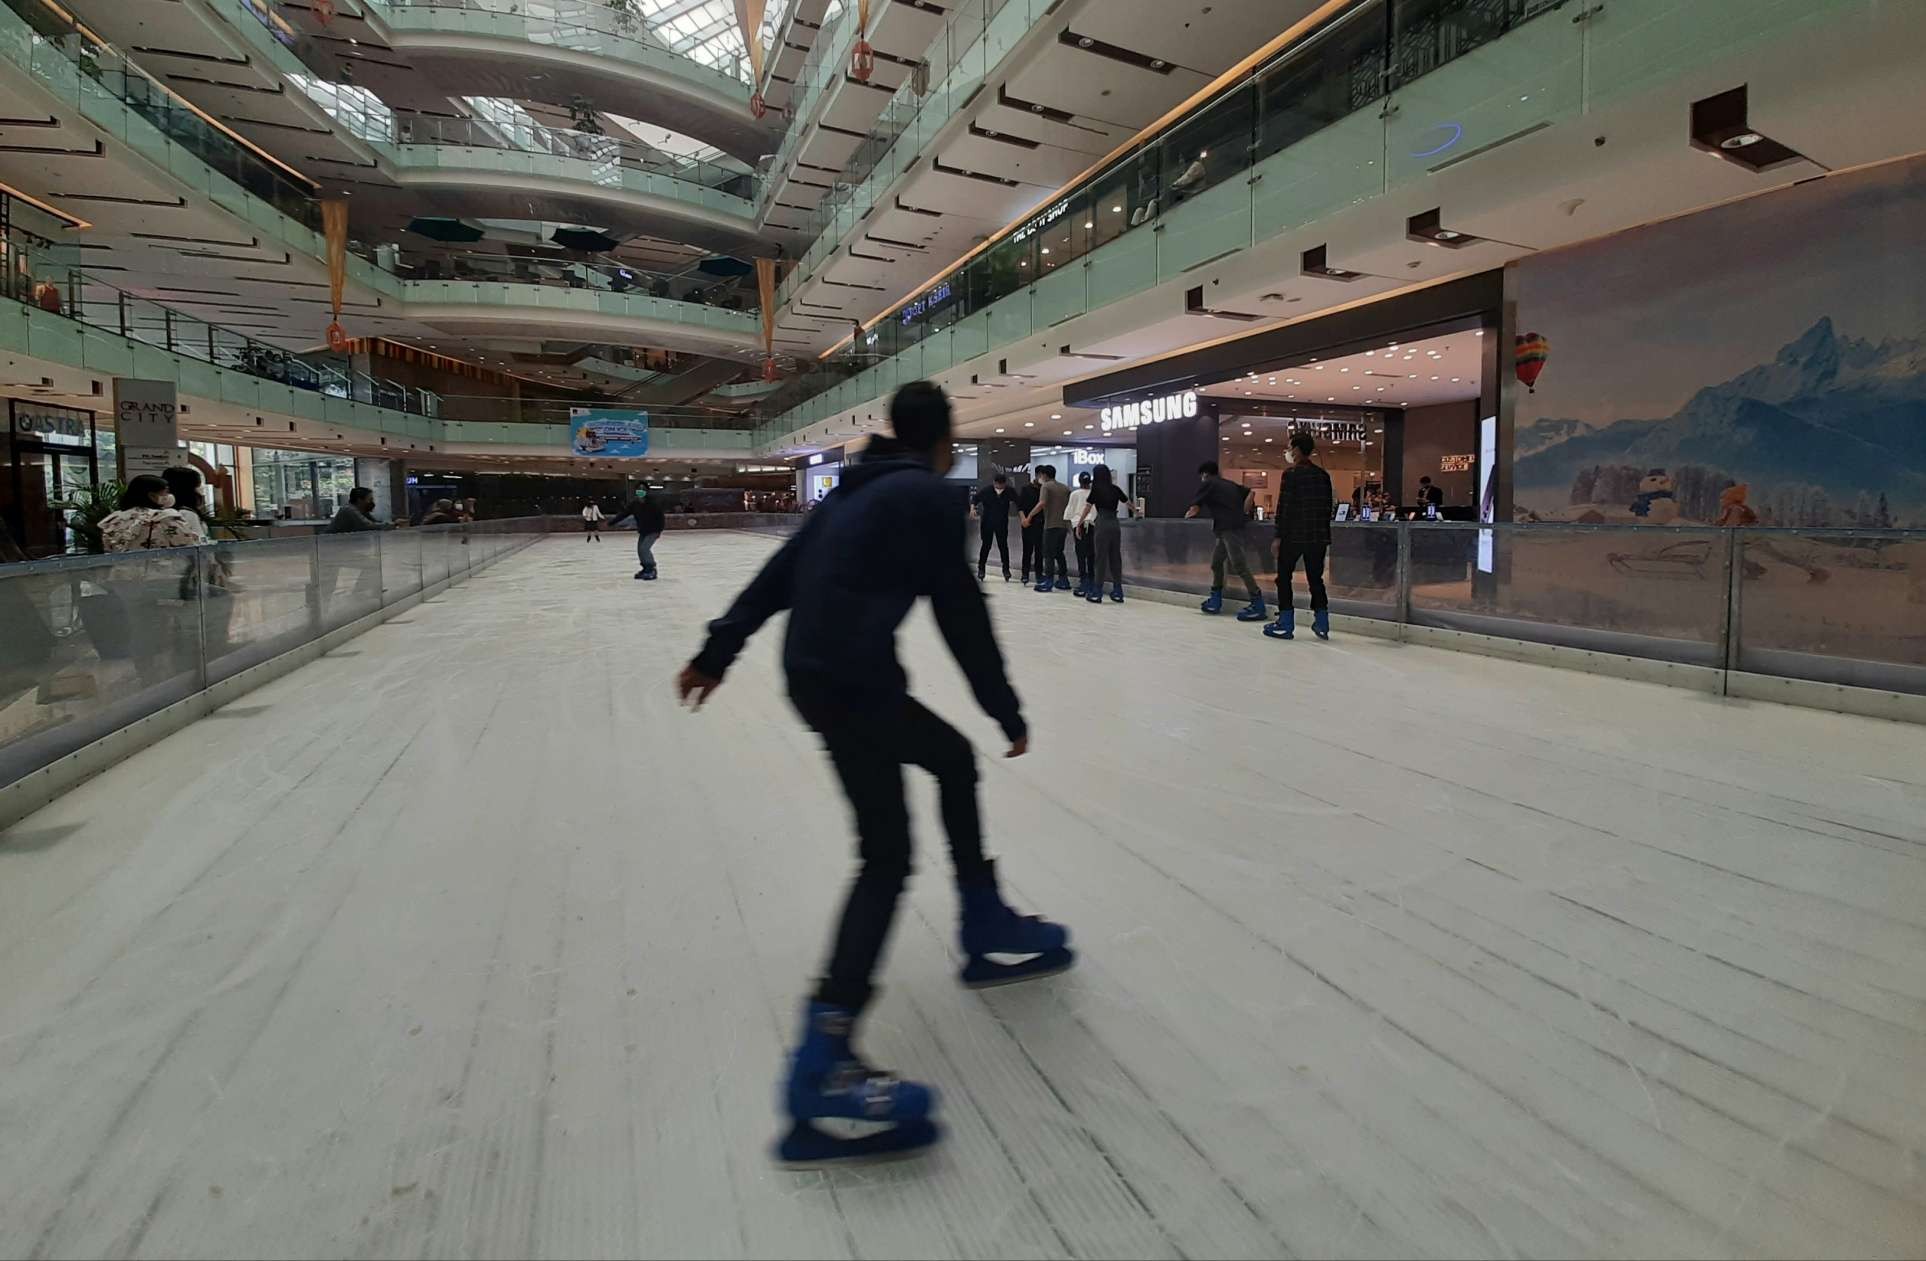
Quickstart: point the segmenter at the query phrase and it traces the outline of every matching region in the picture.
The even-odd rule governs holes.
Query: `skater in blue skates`
[[[786,1163],[805,1165],[900,1154],[935,1142],[934,1091],[864,1064],[852,1044],[912,861],[902,767],[918,766],[936,777],[961,906],[962,983],[977,988],[1061,972],[1074,961],[1062,926],[1011,911],[1000,896],[994,863],[983,854],[974,750],[964,736],[910,696],[895,650],[895,632],[920,596],[930,600],[939,628],[983,709],[1003,728],[1010,758],[1027,752],[1027,729],[992,630],[983,596],[964,559],[965,518],[943,478],[952,463],[950,404],[938,386],[918,381],[900,388],[890,404],[891,439],[878,438],[721,618],[710,624],[706,645],[677,678],[680,697],[698,708],[713,693],[750,636],[778,611],[790,610],[782,658],[791,700],[805,722],[820,735],[854,813],[860,861],[823,975],[806,1007],[781,1098],[792,1124],[776,1153]],[[815,1124],[823,1120],[873,1123],[885,1127],[858,1137],[838,1137]],[[1015,963],[992,960],[992,955],[1024,957]]]
[[[1248,622],[1263,621],[1266,616],[1265,603],[1247,559],[1244,534],[1255,500],[1254,492],[1221,476],[1219,465],[1212,460],[1199,465],[1200,489],[1185,513],[1186,520],[1208,512],[1213,526],[1212,588],[1210,594],[1200,607],[1206,613],[1215,615],[1223,609],[1222,597],[1227,567],[1243,581],[1250,603],[1236,614],[1238,620]]]
[[[1295,622],[1292,583],[1297,563],[1302,560],[1310,593],[1313,632],[1320,640],[1329,638],[1328,598],[1324,581],[1325,561],[1332,537],[1331,524],[1335,507],[1332,485],[1328,472],[1312,459],[1317,443],[1308,431],[1292,434],[1286,453],[1287,467],[1281,483],[1274,547],[1277,560],[1278,615],[1276,621],[1264,627],[1264,633],[1273,639],[1294,639]]]

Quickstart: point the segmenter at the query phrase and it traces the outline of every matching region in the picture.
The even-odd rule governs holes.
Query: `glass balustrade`
[[[310,182],[259,152],[77,24],[51,0],[0,0],[0,62],[9,63],[101,130],[165,170],[170,177],[279,239],[311,252],[317,251],[321,212]],[[359,280],[385,292],[392,292],[392,281],[380,272],[380,255],[373,244],[350,238],[350,270]],[[286,235],[291,227],[302,240]]]
[[[12,783],[112,732],[444,581],[457,580],[543,537],[552,524],[547,518],[524,518],[345,535],[317,534],[0,565],[0,785]]]
[[[607,57],[665,73],[696,79],[713,89],[740,97],[746,112],[750,68],[746,57],[705,46],[701,58],[670,49],[654,32],[643,14],[632,6],[570,0],[371,0],[370,7],[398,31],[431,30],[509,39]]]
[[[477,149],[531,160],[509,168],[584,180],[603,186],[655,193],[749,216],[758,181],[748,170],[726,163],[684,157],[608,134],[555,128],[533,123],[506,125],[484,119],[401,115],[394,120],[392,149],[382,139],[368,142],[389,153],[398,166],[460,167],[475,160],[461,156],[460,150]]]
[[[652,271],[614,261],[565,259],[549,256],[494,254],[474,251],[405,249],[397,261],[397,270],[405,279],[420,281],[483,281],[625,294],[755,315],[758,301],[753,284],[739,277],[711,276],[694,269],[677,272]]]

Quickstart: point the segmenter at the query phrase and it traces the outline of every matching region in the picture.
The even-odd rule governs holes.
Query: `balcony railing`
[[[125,58],[118,50],[94,38],[49,0],[0,0],[0,63],[10,63],[113,138],[160,166],[173,178],[290,243],[306,246],[283,235],[290,226],[319,238],[320,208],[309,182],[267,158]],[[391,292],[391,282],[378,274],[379,261],[373,244],[350,239],[350,269],[360,279]]]
[[[1225,188],[1233,191],[1225,216],[1242,216],[1243,246],[1257,236],[1249,188],[1254,171],[1267,160],[1355,119],[1366,121],[1338,138],[1344,153],[1318,152],[1317,179],[1333,159],[1374,174],[1345,181],[1339,194],[1347,200],[1383,192],[1394,162],[1404,176],[1420,172],[1411,159],[1389,152],[1386,98],[1560,6],[1561,0],[1364,0],[1087,178],[960,266],[886,313],[866,334],[785,390],[778,403],[793,406],[839,388],[861,394],[859,376],[878,381],[877,397],[903,378],[895,361],[930,337],[980,317],[981,347],[970,337],[948,357],[953,363],[1116,297],[1097,273],[1066,311],[997,320],[1003,300],[1044,285],[1099,249],[1119,254],[1147,248],[1156,259],[1155,230],[1175,214]],[[831,213],[850,222],[868,207],[845,199]],[[772,425],[771,438],[816,417]],[[917,355],[916,376],[932,370]],[[1292,225],[1276,221],[1265,237]],[[812,266],[807,254],[797,274]],[[825,241],[841,235],[833,225]]]
[[[500,37],[598,55],[671,74],[698,79],[718,91],[740,96],[746,110],[749,70],[746,59],[728,55],[711,64],[671,50],[652,34],[641,14],[599,3],[548,3],[540,14],[522,0],[370,0],[370,6],[400,30],[428,29]]]
[[[886,395],[901,382],[929,376],[1416,181],[1500,142],[1638,97],[1686,69],[1762,41],[1797,38],[1796,27],[1834,26],[1878,7],[1869,0],[1822,0],[1754,6],[1736,27],[1726,6],[1689,0],[1620,0],[1594,7],[1555,0],[1361,0],[1002,233],[974,256],[888,311],[852,346],[843,346],[773,398],[771,407],[791,409],[764,428],[771,444],[807,425]],[[880,197],[891,170],[886,162],[837,213],[836,240]],[[920,130],[890,152],[913,154],[929,137]],[[792,294],[813,268],[808,254],[785,288]]]
[[[91,37],[62,10],[41,0],[0,0],[22,25],[0,24],[0,42],[6,43],[12,59],[61,96],[83,105],[87,96],[99,94],[120,102],[208,167],[312,230],[319,231],[319,209],[311,194],[313,185],[256,153],[111,47]]]
[[[549,127],[541,124],[502,124],[486,119],[402,115],[395,118],[393,142],[404,148],[397,158],[404,165],[411,164],[424,148],[457,147],[485,149],[561,161],[560,171],[606,187],[631,187],[691,199],[748,216],[751,211],[757,183],[754,174],[729,164],[682,157],[616,136]],[[651,185],[653,179],[692,186],[692,192],[682,194],[673,184]],[[459,159],[436,157],[429,165],[460,165]],[[382,147],[381,139],[369,139],[369,143]],[[732,199],[736,204],[716,199],[716,195]]]

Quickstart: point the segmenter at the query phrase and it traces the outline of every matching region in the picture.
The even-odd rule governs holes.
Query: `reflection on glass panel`
[[[1760,530],[1741,534],[1740,668],[1754,672],[1926,694],[1926,532],[1845,532]]]
[[[1346,14],[1273,65],[1260,72],[1257,78],[1257,117],[1253,158],[1260,160],[1287,148],[1382,98],[1385,90],[1383,79],[1384,11],[1379,3]]]
[[[187,548],[69,561],[46,573],[11,572],[0,578],[0,784],[8,783],[156,710],[186,697],[203,685],[198,612],[192,598],[200,554]]]
[[[276,657],[414,592],[424,549],[433,550],[440,574],[464,573],[542,536],[546,522],[538,518],[477,523],[470,526],[337,536],[315,534],[93,557],[66,557],[31,565],[0,563],[0,786],[17,779],[221,680]]]
[[[216,576],[207,601],[209,630],[209,680],[221,680],[296,647],[318,635],[313,537],[289,537],[253,541],[216,548]]]
[[[383,533],[381,544],[382,578],[384,599],[392,601],[418,592],[422,586],[422,530],[399,530]]]
[[[1725,532],[1713,529],[1554,527],[1479,529],[1475,527],[1440,524],[1410,527],[1411,621],[1521,639],[1709,665],[1720,663],[1726,606]],[[1489,572],[1480,562],[1480,534],[1491,536]]]
[[[321,633],[325,634],[378,610],[381,604],[382,580],[381,536],[378,532],[340,535],[320,535],[317,539],[317,583]]]

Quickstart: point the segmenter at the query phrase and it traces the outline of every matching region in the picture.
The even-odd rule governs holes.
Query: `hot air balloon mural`
[[[1515,336],[1515,370],[1518,380],[1527,386],[1528,392],[1535,393],[1535,384],[1549,356],[1549,342],[1543,335],[1533,332]]]

